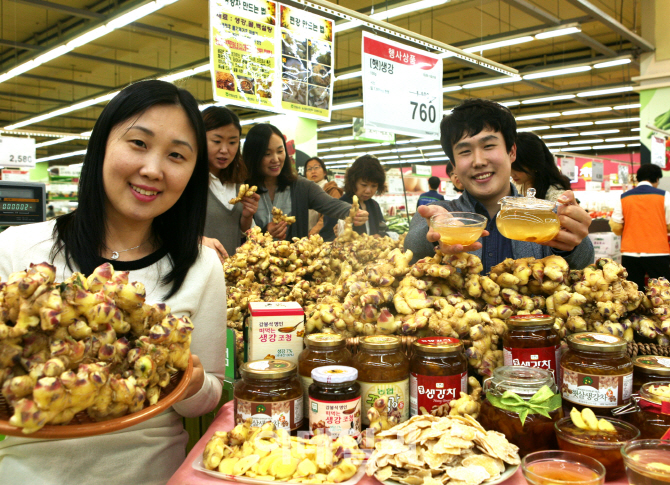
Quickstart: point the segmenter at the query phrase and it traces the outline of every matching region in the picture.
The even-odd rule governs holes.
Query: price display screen
[[[45,189],[44,184],[15,182],[6,182],[0,182],[0,225],[18,225],[36,222],[41,222],[45,220]]]

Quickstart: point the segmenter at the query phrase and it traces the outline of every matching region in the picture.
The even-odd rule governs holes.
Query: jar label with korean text
[[[370,424],[367,418],[367,413],[377,399],[387,397],[387,404],[388,416],[398,417],[398,422],[403,422],[409,419],[409,378],[400,381],[385,383],[370,383],[358,381],[361,387],[361,391],[362,411],[361,415],[363,424],[368,425]]]
[[[633,374],[610,376],[585,374],[576,372],[563,368],[562,385],[562,398],[570,402],[590,407],[603,408],[613,408],[627,403],[631,399],[633,383]]]
[[[321,434],[326,431],[333,437],[338,437],[343,434],[357,437],[361,431],[361,398],[358,397],[350,400],[340,401],[325,401],[309,398],[309,418],[310,432],[314,434]]]
[[[313,379],[311,377],[307,377],[300,375],[299,376],[303,391],[304,416],[307,417],[309,416],[309,386],[313,383]]]
[[[251,427],[259,427],[270,420],[278,429],[283,429],[288,431],[297,429],[302,425],[303,417],[303,396],[298,398],[279,402],[253,402],[235,398],[234,405],[235,425],[242,423],[248,418],[252,419]]]
[[[503,352],[504,366],[519,366],[540,368],[550,370],[556,377],[558,374],[558,364],[560,361],[560,345],[555,346],[534,348],[522,348],[504,347]]]
[[[411,416],[422,415],[424,410],[429,413],[435,408],[459,398],[461,392],[467,393],[467,384],[468,376],[467,371],[462,373],[449,376],[427,376],[414,373],[410,373],[410,412]]]

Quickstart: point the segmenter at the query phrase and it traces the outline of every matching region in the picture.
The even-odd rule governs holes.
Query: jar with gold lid
[[[359,437],[361,430],[361,407],[360,386],[357,381],[358,373],[356,369],[348,366],[325,366],[316,368],[312,372],[313,382],[308,389],[309,401],[309,428],[311,433],[315,434],[326,433],[335,438],[344,435]]]
[[[633,393],[637,393],[644,384],[649,382],[666,381],[670,381],[670,358],[658,356],[636,356],[633,360],[634,371],[633,374]]]
[[[566,414],[575,406],[579,411],[585,407],[591,408],[595,414],[610,416],[613,409],[630,402],[633,384],[633,365],[631,359],[626,355],[627,345],[625,339],[608,334],[592,332],[582,332],[567,336],[568,351],[561,358],[562,381],[561,390]]]
[[[459,339],[448,337],[426,337],[415,340],[413,344],[413,351],[410,363],[410,412],[411,416],[427,413],[431,413],[434,409],[460,397],[461,392],[467,393],[467,383],[468,379],[467,366],[467,360],[464,354],[463,345]]]
[[[304,416],[309,416],[309,401],[308,390],[313,381],[311,376],[312,370],[319,367],[332,365],[351,366],[353,358],[351,353],[346,347],[346,341],[340,334],[316,333],[312,333],[305,337],[304,342],[306,347],[300,354],[298,360],[298,373],[303,389],[303,394]]]
[[[368,425],[367,413],[377,399],[384,397],[388,398],[388,416],[398,418],[398,422],[403,422],[409,419],[409,360],[401,348],[401,341],[399,337],[377,335],[364,337],[359,343],[359,352],[354,356],[353,365],[358,371],[358,381],[361,387],[362,411],[361,415],[363,424]]]
[[[550,370],[555,377],[558,375],[560,355],[560,338],[554,327],[554,317],[547,315],[536,315],[519,315],[510,317],[507,323],[508,327],[503,337],[503,357],[505,366],[520,366],[541,368]]]
[[[259,427],[269,420],[278,428],[290,431],[297,430],[303,423],[303,393],[301,384],[297,376],[297,366],[291,362],[279,360],[259,360],[245,363],[240,366],[241,379],[235,383],[233,392],[235,424],[243,423],[247,418],[252,418],[252,426]]]

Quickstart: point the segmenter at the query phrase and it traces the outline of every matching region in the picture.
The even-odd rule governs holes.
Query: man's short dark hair
[[[651,183],[655,183],[659,181],[663,176],[662,170],[659,166],[649,163],[641,165],[637,172],[637,182],[647,181]]]
[[[508,154],[516,142],[516,121],[509,109],[499,104],[489,100],[477,98],[465,100],[448,115],[444,117],[440,125],[441,135],[441,144],[447,156],[454,162],[453,147],[461,138],[474,136],[486,129],[502,133]]]
[[[441,181],[439,177],[435,176],[431,176],[428,180],[428,184],[431,190],[436,190],[439,188],[440,184]]]

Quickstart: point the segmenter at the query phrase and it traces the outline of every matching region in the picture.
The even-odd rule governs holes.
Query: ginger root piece
[[[281,209],[274,207],[272,209],[272,220],[276,225],[280,222],[285,222],[289,225],[296,222],[295,216],[286,216]]]
[[[229,200],[229,204],[233,205],[241,201],[245,197],[249,197],[253,195],[257,190],[257,186],[250,186],[247,184],[242,184],[239,189],[237,197],[233,198]]]

